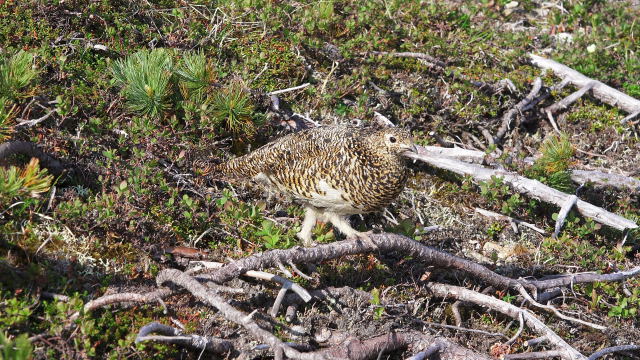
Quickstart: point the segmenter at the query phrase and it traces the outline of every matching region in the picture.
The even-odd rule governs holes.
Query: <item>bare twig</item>
[[[494,333],[482,330],[476,329],[467,328],[459,326],[445,324],[430,322],[425,321],[417,319],[413,319],[414,322],[427,326],[432,327],[437,327],[444,328],[452,330],[467,332],[476,333],[488,336],[497,337],[501,337],[507,339],[505,335],[501,333]]]
[[[513,318],[518,318],[521,314],[526,325],[540,335],[544,335],[548,338],[550,343],[558,349],[562,353],[561,357],[564,359],[577,360],[586,360],[585,356],[581,354],[567,343],[558,335],[532,314],[527,311],[516,306],[493,297],[460,287],[450,285],[429,283],[425,286],[438,297],[447,298],[453,298],[474,303],[505,314]]]
[[[584,273],[565,275],[554,276],[552,279],[532,280],[522,280],[540,290],[583,283],[604,282],[623,281],[629,278],[640,275],[640,266],[628,270],[608,274]]]
[[[524,342],[524,346],[529,347],[535,346],[536,345],[547,341],[547,337],[545,336],[541,336],[536,338],[528,340]]]
[[[325,357],[307,353],[301,353],[284,343],[274,335],[258,326],[258,324],[244,313],[236,309],[225,301],[222,297],[208,290],[204,285],[200,284],[197,280],[181,271],[174,269],[165,269],[160,272],[156,279],[159,287],[168,282],[176,284],[184,288],[197,298],[213,306],[220,311],[220,313],[228,319],[242,326],[256,338],[268,344],[274,352],[279,347],[290,358],[295,359],[310,360],[327,359]]]
[[[509,345],[513,344],[518,338],[522,332],[524,327],[524,321],[522,313],[520,313],[518,319],[519,323],[519,327],[516,333],[516,334],[507,341],[506,344]]]
[[[533,64],[543,69],[550,69],[560,77],[568,80],[575,86],[581,88],[591,82],[595,82],[592,89],[594,97],[612,106],[617,107],[630,114],[640,111],[640,101],[624,93],[610,87],[599,81],[594,80],[564,65],[553,60],[541,57],[533,54],[529,54]]]
[[[423,60],[430,64],[432,66],[436,66],[444,69],[447,65],[443,62],[429,55],[424,53],[412,52],[393,52],[377,51],[373,51],[368,54],[375,55],[382,55],[394,57],[409,58],[415,58]]]
[[[621,120],[621,124],[626,124],[626,123],[634,120],[640,116],[640,110],[639,110],[627,116]]]
[[[370,244],[356,240],[349,240],[320,245],[310,248],[297,247],[284,250],[273,250],[250,256],[226,265],[211,274],[205,274],[198,276],[199,279],[213,281],[217,283],[222,283],[235,278],[253,269],[263,269],[275,266],[277,262],[287,263],[291,262],[300,263],[315,263],[348,255],[365,253],[377,250],[387,252],[396,251],[406,254],[410,254],[414,257],[434,266],[457,269],[471,274],[480,280],[499,288],[517,288],[521,285],[519,281],[502,276],[491,271],[485,267],[473,262],[421,244],[402,235],[387,233],[380,234],[368,234],[369,238],[377,245],[376,249]]]
[[[577,323],[599,330],[605,330],[608,329],[604,326],[593,323],[576,318],[565,315],[558,311],[554,306],[542,304],[536,301],[524,288],[520,288],[519,291],[522,296],[530,303],[534,306],[554,313],[555,316],[564,320]]]
[[[551,111],[547,111],[545,112],[549,121],[553,128],[556,133],[561,134],[561,132],[555,120]]]
[[[566,199],[559,212],[556,221],[554,233],[552,234],[553,238],[557,238],[564,224],[566,218],[570,211],[574,207],[578,200],[577,196],[571,195]]]
[[[545,235],[546,233],[544,230],[539,228],[533,224],[517,219],[501,214],[491,211],[479,208],[475,208],[475,211],[482,215],[489,217],[496,218],[494,219],[504,220],[508,221],[517,225],[521,225],[531,229],[541,234]]]
[[[430,165],[462,175],[468,175],[472,176],[479,181],[490,181],[492,177],[500,177],[516,191],[541,200],[561,206],[565,203],[567,198],[571,196],[562,192],[545,185],[538,181],[523,177],[515,173],[502,170],[489,169],[478,165],[466,163],[449,158],[429,156],[427,152],[418,145],[419,153],[407,153],[408,157],[425,162]],[[622,231],[628,229],[633,229],[639,227],[636,223],[632,221],[584,201],[578,200],[576,204],[577,209],[583,216],[591,218],[598,222]]]
[[[594,360],[599,358],[605,355],[613,353],[620,352],[632,351],[636,352],[640,351],[640,345],[619,345],[621,346],[617,346],[605,348],[598,351],[594,353],[588,357],[588,360]]]
[[[534,81],[530,93],[523,99],[511,109],[506,112],[503,116],[501,125],[493,139],[493,143],[501,143],[504,137],[509,129],[514,118],[516,114],[521,113],[526,106],[533,101],[542,88],[542,81],[538,76]]]
[[[307,87],[311,84],[309,83],[304,83],[304,84],[297,86],[279,90],[273,91],[266,94],[267,95],[269,96],[276,95],[288,92],[290,92],[306,88]]]
[[[250,270],[243,274],[244,275],[258,279],[277,282],[287,289],[290,289],[297,294],[306,302],[310,301],[312,297],[311,296],[308,291],[296,283],[283,277],[265,272],[260,271],[256,271]],[[217,269],[221,268],[225,265],[222,263],[206,261],[194,261],[191,263],[210,269]],[[275,265],[281,264],[283,263],[277,261]]]
[[[152,322],[144,326],[140,329],[134,343],[149,341],[154,341],[173,344],[198,350],[204,350],[219,354],[226,354],[234,350],[234,345],[229,341],[212,337],[199,336],[194,334],[184,335],[181,330],[156,322]],[[159,333],[163,335],[150,335],[154,333]]]
[[[484,152],[475,150],[470,150],[457,147],[448,147],[428,146],[424,146],[423,149],[431,156],[442,156],[455,159],[469,163],[480,164],[484,163],[484,160],[486,155]]]
[[[13,141],[0,144],[0,161],[9,156],[16,154],[22,154],[39,159],[41,166],[47,168],[52,174],[57,175],[61,174],[63,172],[64,168],[63,164],[58,160],[40,150],[35,143],[23,141]]]
[[[596,85],[596,81],[592,81],[587,83],[578,90],[557,102],[543,109],[544,112],[549,112],[553,114],[559,111],[567,108],[576,101],[581,98],[584,94],[590,90]]]
[[[630,177],[618,174],[610,174],[599,171],[571,170],[571,179],[575,182],[579,184],[592,183],[601,186],[610,186],[619,189],[631,190],[633,192],[640,192],[640,180]]]
[[[17,120],[19,123],[15,126],[16,128],[23,127],[32,127],[46,120],[53,115],[56,111],[56,109],[52,109],[40,118],[30,120],[18,119]]]

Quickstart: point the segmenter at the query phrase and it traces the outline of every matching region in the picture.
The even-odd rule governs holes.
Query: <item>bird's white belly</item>
[[[353,205],[348,195],[343,190],[334,188],[324,180],[320,180],[316,188],[320,192],[310,191],[310,197],[299,193],[292,189],[286,187],[286,186],[267,174],[261,172],[252,178],[253,180],[266,185],[283,193],[292,195],[299,201],[320,209],[326,209],[337,214],[347,215],[361,213],[363,210]]]
[[[352,214],[362,212],[358,208],[354,206],[349,197],[343,190],[334,188],[324,180],[320,180],[317,187],[321,193],[315,192],[311,192],[311,198],[306,200],[310,205],[320,208],[324,208],[331,209],[331,211],[340,214]]]

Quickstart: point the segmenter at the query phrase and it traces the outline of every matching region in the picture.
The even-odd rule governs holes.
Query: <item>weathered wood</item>
[[[567,66],[550,59],[532,54],[528,54],[533,64],[539,68],[552,70],[555,74],[564,79],[568,79],[570,83],[579,88],[589,87],[589,83],[594,82],[592,89],[593,96],[605,103],[617,107],[630,114],[640,111],[640,100],[634,98],[599,81],[590,78]]]
[[[450,158],[433,156],[423,148],[418,146],[419,153],[409,153],[406,155],[410,158],[422,161],[435,167],[451,171],[460,175],[468,175],[479,181],[489,181],[493,177],[501,177],[505,183],[518,192],[543,201],[554,204],[561,207],[571,195],[567,194],[543,184],[539,181],[526,178],[515,173],[503,170],[491,169],[479,165],[467,163]],[[589,203],[579,199],[576,204],[577,210],[584,216],[590,218],[600,223],[614,228],[623,231],[627,229],[633,229],[638,227],[637,223]]]

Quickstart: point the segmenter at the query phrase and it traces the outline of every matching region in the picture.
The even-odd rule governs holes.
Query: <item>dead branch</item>
[[[603,102],[621,109],[627,113],[632,114],[640,111],[640,101],[624,93],[610,87],[599,81],[590,78],[564,65],[553,60],[541,57],[533,54],[528,54],[533,64],[539,68],[552,70],[556,75],[564,79],[568,79],[573,85],[579,88],[583,88],[589,83],[594,82],[592,90],[593,96]]]
[[[219,310],[225,318],[242,326],[255,337],[269,345],[273,351],[281,351],[288,357],[294,359],[310,360],[329,359],[312,353],[302,353],[287,345],[274,335],[263,329],[254,321],[250,315],[246,314],[230,305],[219,295],[210,291],[191,276],[177,269],[165,269],[160,272],[156,278],[156,281],[160,287],[167,282],[171,282],[184,288],[197,298],[209,304]]]
[[[407,153],[408,157],[422,161],[432,166],[451,171],[460,175],[469,175],[479,181],[490,181],[492,177],[500,177],[516,191],[537,199],[554,204],[561,207],[571,195],[569,195],[545,185],[538,181],[523,177],[515,173],[502,170],[489,169],[478,165],[466,163],[449,158],[429,156],[429,154],[418,145],[419,153]],[[639,227],[636,223],[618,215],[579,199],[576,204],[577,210],[585,217],[591,218],[600,223],[614,228],[623,231],[627,229],[633,229]]]
[[[634,192],[640,192],[640,180],[620,174],[613,174],[595,170],[571,170],[571,180],[578,184],[585,184],[590,183],[599,186],[609,186],[621,190],[630,190]],[[481,164],[485,163],[486,152],[459,148],[440,146],[424,146],[425,154],[429,156],[436,156],[438,155],[474,164]],[[529,162],[533,163],[533,159]]]
[[[244,275],[258,279],[276,282],[282,285],[283,288],[289,289],[296,293],[302,299],[306,302],[310,301],[312,297],[309,292],[298,284],[291,281],[280,276],[260,271],[256,271],[250,270],[243,274]],[[195,261],[191,263],[197,266],[201,266],[201,268],[195,268],[187,273],[193,273],[201,269],[218,269],[224,266],[225,264],[217,262],[205,261]]]
[[[310,85],[310,83],[304,83],[304,84],[297,86],[289,88],[279,90],[266,93],[266,95],[270,96],[298,90],[304,89]]]
[[[55,109],[48,111],[46,114],[39,118],[30,120],[22,119],[16,119],[19,123],[15,126],[16,128],[23,127],[32,127],[46,120],[53,115],[56,111],[56,109]]]
[[[453,298],[459,300],[472,302],[478,305],[483,306],[502,313],[512,318],[517,319],[521,316],[527,326],[540,335],[546,336],[549,343],[556,347],[562,353],[561,358],[571,360],[586,360],[585,356],[581,354],[567,343],[559,336],[531,313],[514,305],[508,303],[490,296],[460,287],[450,285],[431,283],[427,283],[426,288],[433,292],[434,295],[443,298]]]
[[[576,195],[570,195],[565,201],[558,213],[554,231],[552,235],[553,238],[557,238],[561,230],[567,216],[571,210],[577,203],[578,199]]]
[[[546,232],[542,229],[539,228],[533,224],[517,219],[501,214],[491,211],[479,208],[475,208],[475,211],[482,215],[500,220],[504,220],[509,222],[513,224],[517,225],[521,225],[531,229],[541,234],[546,235]],[[514,230],[517,234],[518,230],[517,226],[516,226]]]
[[[622,346],[617,346],[605,348],[598,351],[589,356],[588,360],[594,360],[608,354],[620,352],[625,352],[632,351],[636,352],[640,351],[640,345],[620,345]]]
[[[631,190],[633,192],[640,192],[640,180],[630,177],[618,174],[610,174],[599,171],[571,170],[571,179],[575,182],[579,184],[592,183],[599,186],[611,186],[615,188]]]
[[[561,358],[565,358],[562,351],[554,350],[549,351],[531,352],[524,353],[514,354],[507,354],[502,357],[503,360],[520,360],[541,359],[547,359],[560,357]]]
[[[197,280],[212,281],[220,284],[233,279],[252,269],[263,269],[275,266],[278,262],[285,263],[293,262],[298,263],[316,263],[349,255],[360,254],[376,251],[387,252],[397,251],[404,254],[412,256],[436,267],[455,269],[465,272],[489,284],[502,289],[510,288],[517,289],[521,285],[519,281],[500,275],[479,264],[473,262],[421,244],[402,235],[387,233],[369,234],[370,239],[375,243],[377,249],[370,244],[357,240],[346,240],[320,245],[310,248],[296,247],[284,250],[273,250],[253,255],[233,262],[224,266],[211,274],[205,274],[197,276]]]
[[[620,121],[622,123],[620,124],[625,124],[634,120],[640,116],[640,110],[639,110],[627,116]]]
[[[583,96],[596,85],[596,82],[592,81],[583,86],[578,90],[557,102],[543,109],[543,112],[553,114],[559,111],[567,108]]]
[[[65,168],[61,162],[53,157],[45,153],[37,147],[37,145],[33,143],[24,141],[11,141],[0,144],[0,161],[14,154],[21,154],[36,158],[40,161],[41,166],[48,169],[52,174],[57,176],[63,172]]]
[[[525,341],[523,345],[526,347],[531,347],[538,344],[546,342],[547,340],[546,336],[543,336],[539,337]]]
[[[542,87],[542,81],[538,76],[534,81],[530,93],[523,99],[517,104],[503,115],[501,125],[496,134],[493,138],[493,143],[501,143],[504,137],[509,129],[514,118],[517,114],[522,112],[525,107],[535,99],[537,95],[540,91]]]
[[[608,274],[584,273],[565,275],[556,275],[549,279],[533,280],[523,280],[540,290],[583,283],[604,282],[614,282],[623,281],[629,278],[640,275],[640,266],[628,270]]]
[[[470,163],[479,164],[483,164],[486,155],[483,151],[471,150],[455,147],[423,146],[424,150],[429,153],[430,156],[443,156],[451,158]]]
[[[433,351],[438,353],[440,359],[444,360],[451,359],[486,360],[490,360],[486,355],[480,354],[465,348],[445,338],[432,336],[415,331],[407,332],[393,332],[362,341],[355,338],[352,338],[339,345],[331,347],[325,350],[316,351],[315,354],[321,355],[329,359],[360,360],[378,358],[381,353],[392,351],[410,346],[415,347],[416,343],[421,343],[426,348],[437,347]]]
[[[134,343],[149,341],[153,341],[179,345],[180,346],[200,351],[203,350],[218,354],[228,354],[234,350],[234,346],[232,342],[214,337],[206,336],[201,336],[193,334],[187,335],[183,334],[181,330],[155,322],[151,322],[140,329]],[[154,333],[158,333],[162,335],[150,335]]]

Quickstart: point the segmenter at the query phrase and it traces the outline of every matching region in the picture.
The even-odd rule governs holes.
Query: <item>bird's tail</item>
[[[214,164],[206,168],[206,176],[223,179],[246,179],[251,178],[260,172],[259,165],[261,164],[256,164],[251,153],[246,155],[231,159],[218,164]]]

